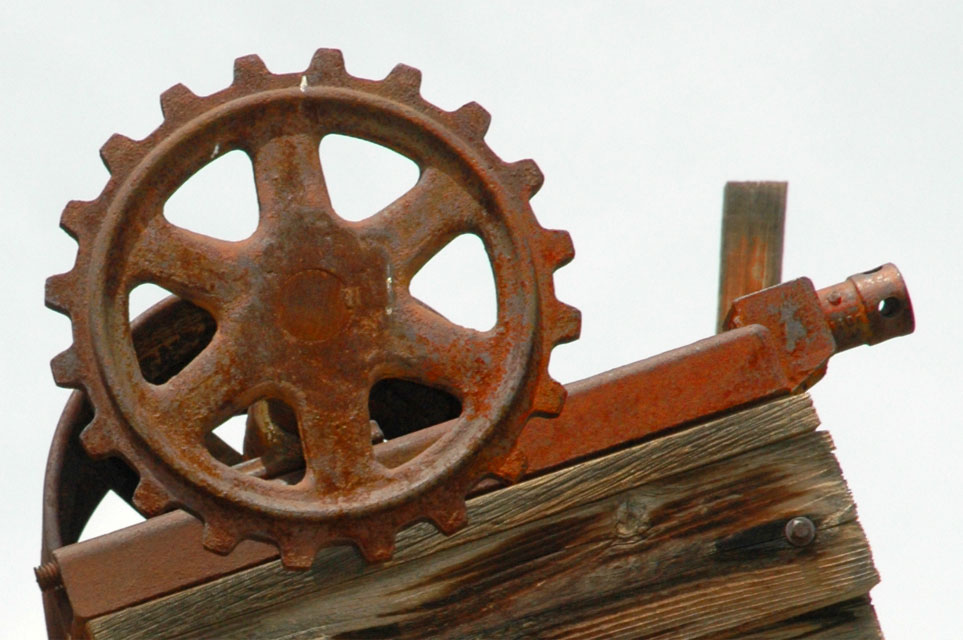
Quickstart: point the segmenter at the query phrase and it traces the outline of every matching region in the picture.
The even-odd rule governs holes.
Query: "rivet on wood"
[[[816,528],[812,520],[804,516],[799,516],[791,519],[787,522],[784,530],[785,536],[789,543],[798,547],[806,547],[814,541],[816,534]]]

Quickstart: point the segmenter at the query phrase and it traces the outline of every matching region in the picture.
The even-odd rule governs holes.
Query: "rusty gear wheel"
[[[305,73],[274,75],[253,55],[236,60],[232,86],[204,98],[177,84],[161,96],[164,123],[141,142],[114,134],[100,151],[111,177],[96,201],[68,203],[60,224],[80,245],[74,269],[47,281],[46,304],[72,318],[74,344],[51,363],[58,385],[86,389],[96,414],[80,438],[92,457],[119,456],[140,474],[133,502],[149,516],[180,506],[204,520],[204,546],[225,554],[246,536],[276,541],[287,567],[309,567],[319,547],[336,542],[353,541],[371,562],[391,557],[397,529],[424,518],[448,534],[464,524],[466,494],[485,474],[516,477],[524,465],[510,450],[529,416],[558,414],[565,389],[547,375],[552,347],[578,337],[579,312],[555,300],[552,273],[574,256],[568,233],[541,229],[527,203],[543,180],[532,160],[505,164],[483,143],[490,116],[475,102],[448,113],[421,99],[419,71],[400,64],[381,82],[350,77],[337,50],[318,50]],[[341,220],[330,207],[318,154],[320,138],[335,132],[386,146],[413,160],[422,170],[417,186],[377,214],[358,223]],[[215,157],[239,149],[252,159],[260,214],[256,233],[239,243],[218,240],[171,225],[162,214],[165,201],[180,185]],[[177,374],[162,383],[148,382],[139,366],[128,319],[128,297],[134,286],[154,282],[208,312],[218,325],[209,344]],[[463,408],[453,427],[414,459],[392,467],[380,463],[370,437],[367,401],[372,384],[389,377],[417,381],[455,394]],[[411,296],[407,285],[418,270],[449,241],[464,232],[481,237],[496,279],[497,323],[482,333],[454,325]],[[290,484],[258,478],[218,461],[203,444],[206,436],[221,423],[261,400],[279,400],[293,409],[305,459],[304,477]]]

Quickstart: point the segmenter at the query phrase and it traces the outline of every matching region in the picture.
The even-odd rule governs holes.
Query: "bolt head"
[[[814,541],[816,534],[816,528],[812,520],[804,516],[791,518],[787,523],[784,530],[787,541],[791,544],[798,547],[806,547]]]

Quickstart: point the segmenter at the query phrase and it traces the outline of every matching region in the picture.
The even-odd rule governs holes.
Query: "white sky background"
[[[476,99],[494,116],[487,142],[506,161],[534,157],[547,179],[532,205],[543,226],[570,230],[578,257],[556,276],[559,297],[583,310],[582,339],[555,351],[551,371],[565,383],[691,342],[714,331],[722,188],[726,180],[789,180],[784,278],[808,275],[819,288],[886,261],[897,263],[908,281],[918,320],[917,335],[839,355],[813,394],[825,428],[832,433],[884,581],[872,592],[884,632],[891,638],[958,638],[961,451],[959,248],[963,235],[963,5],[951,3],[542,3],[473,3],[472,9],[440,4],[272,3],[132,3],[4,3],[0,8],[0,49],[4,63],[0,120],[4,335],[2,382],[8,449],[4,457],[3,578],[0,583],[5,638],[42,637],[42,608],[31,570],[39,555],[41,490],[47,447],[68,392],[54,386],[47,362],[72,340],[66,318],[43,307],[43,281],[71,267],[76,246],[57,226],[65,202],[96,197],[108,178],[96,152],[114,131],[140,139],[160,124],[159,93],[180,81],[202,96],[229,85],[234,57],[258,52],[273,72],[303,71],[317,46],[341,48],[351,74],[380,79],[399,61],[423,70],[423,96],[447,110]],[[341,171],[360,198],[394,178]],[[460,305],[465,287],[457,280],[429,285]],[[197,205],[208,211],[224,205],[212,198]]]

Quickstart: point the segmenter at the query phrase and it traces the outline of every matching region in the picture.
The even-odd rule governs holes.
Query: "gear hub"
[[[336,542],[353,541],[371,562],[391,557],[397,529],[424,518],[448,534],[465,523],[465,494],[487,473],[513,480],[523,467],[511,447],[530,416],[558,414],[565,389],[547,375],[552,347],[578,337],[579,312],[555,299],[552,273],[574,256],[568,233],[540,228],[528,202],[543,180],[534,162],[503,163],[483,142],[490,116],[475,102],[448,113],[421,99],[419,71],[400,64],[381,82],[350,77],[337,50],[318,50],[305,73],[274,75],[254,56],[237,59],[232,86],[203,98],[179,84],[162,94],[163,124],[141,142],[114,135],[100,151],[111,177],[96,201],[68,203],[60,224],[80,245],[73,270],[48,279],[46,303],[72,319],[74,344],[51,363],[57,384],[86,390],[96,413],[80,440],[93,457],[119,456],[140,474],[133,502],[149,516],[180,506],[205,521],[204,546],[226,554],[245,536],[274,540],[288,567],[309,567],[319,547]],[[413,160],[421,170],[416,187],[373,216],[357,223],[340,219],[330,204],[318,154],[319,141],[327,134],[343,134],[381,144]],[[214,158],[237,149],[252,158],[260,219],[254,235],[240,242],[221,241],[174,226],[162,215],[166,199],[186,180]],[[452,239],[466,232],[482,238],[495,279],[498,322],[483,333],[457,326],[415,299],[407,289],[413,275]],[[373,385],[389,377],[414,381],[452,393],[463,405],[456,425],[415,458],[393,467],[380,463],[369,427],[368,395]],[[209,313],[217,327],[209,344],[169,380],[149,381],[140,368],[128,318],[128,294],[142,283],[156,283]],[[203,443],[226,420],[267,399],[292,408],[305,461],[304,476],[288,482],[258,478],[218,460]]]

